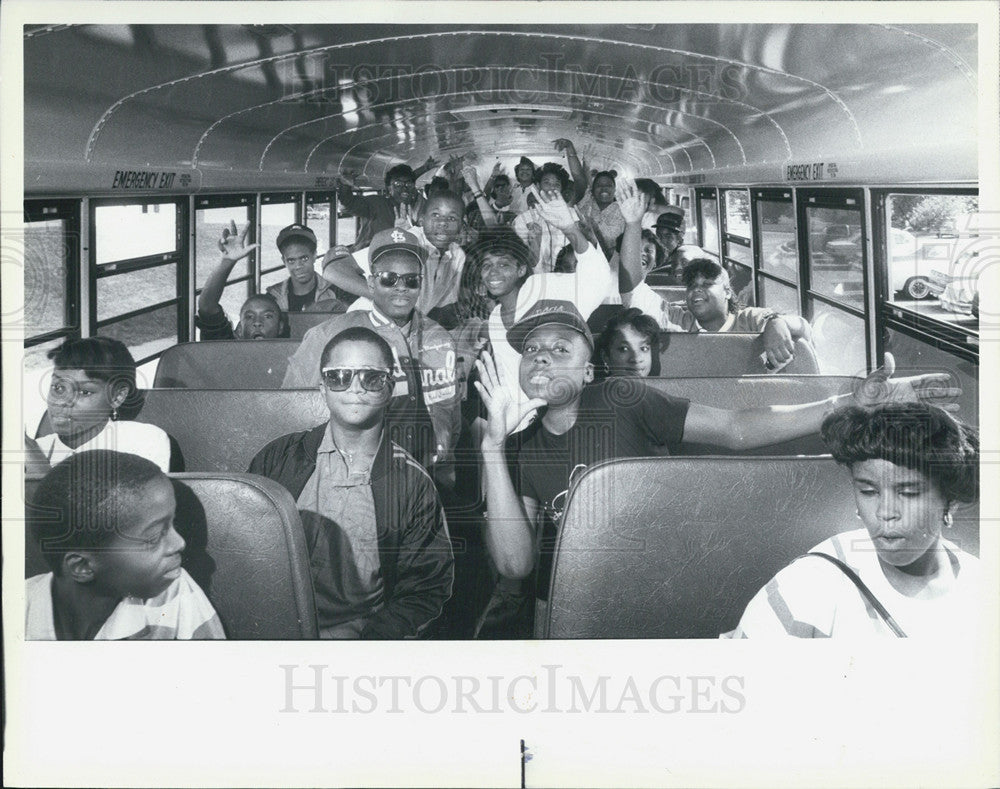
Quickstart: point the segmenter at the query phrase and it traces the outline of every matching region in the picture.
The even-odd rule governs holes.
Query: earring
[[[857,509],[856,512],[856,518],[861,519],[861,516],[860,509]]]
[[[949,510],[945,510],[943,518],[943,523],[945,528],[953,528],[953,518],[952,514]]]
[[[113,421],[117,421],[119,416],[118,411],[118,407],[114,406],[111,413],[111,420]]]

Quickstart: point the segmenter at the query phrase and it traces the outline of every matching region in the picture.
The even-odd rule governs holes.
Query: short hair
[[[477,240],[467,249],[465,263],[463,267],[456,307],[456,313],[460,320],[476,317],[487,318],[494,304],[481,292],[482,284],[482,267],[487,256],[505,254],[511,256],[519,267],[523,266],[527,269],[522,281],[531,275],[535,260],[530,250],[513,229],[507,226],[497,226],[484,229]]]
[[[443,192],[450,190],[450,183],[447,178],[439,176],[434,176],[427,184],[425,187],[425,197],[429,199],[431,197]]]
[[[565,189],[570,181],[570,176],[567,170],[557,163],[553,162],[547,162],[540,167],[536,169],[534,173],[534,183],[540,184],[543,177],[548,174],[553,174],[557,176],[560,182],[560,190]]]
[[[403,164],[399,164],[390,168],[385,175],[385,186],[389,187],[391,181],[398,177],[407,179],[412,181],[416,180],[415,172],[409,165]]]
[[[128,509],[139,499],[143,488],[151,482],[166,476],[156,464],[138,455],[107,450],[89,450],[72,455],[55,466],[44,477],[36,490],[28,516],[28,525],[33,538],[39,543],[44,560],[57,575],[61,574],[63,558],[69,551],[98,549],[106,545],[129,524],[124,520],[134,514]]]
[[[575,251],[572,243],[568,243],[558,251],[554,262],[553,271],[557,273],[575,273],[578,262]],[[571,257],[573,261],[572,269],[568,264]]]
[[[125,403],[131,403],[138,398],[136,378],[136,362],[125,344],[116,339],[105,337],[91,337],[80,339],[67,339],[62,345],[48,352],[48,358],[52,360],[56,369],[80,369],[90,378],[106,382],[113,392],[124,385],[127,389]]]
[[[421,211],[421,215],[426,212],[428,207],[432,201],[441,200],[447,200],[453,202],[459,209],[460,216],[464,216],[466,209],[466,204],[460,195],[450,189],[445,189],[436,192],[428,196]]]
[[[919,472],[935,484],[948,501],[972,502],[978,498],[979,437],[977,430],[961,422],[939,407],[917,402],[888,402],[866,410],[857,406],[843,407],[829,414],[822,423],[821,434],[835,461],[850,468],[855,463],[879,459]]]
[[[694,282],[699,275],[705,279],[714,280],[724,275],[728,283],[728,274],[722,266],[717,262],[708,258],[700,257],[694,259],[685,265],[682,274],[682,281],[685,287],[690,287]]]
[[[320,371],[324,368],[333,352],[336,348],[345,343],[352,342],[366,343],[374,347],[378,350],[384,364],[390,371],[394,369],[394,359],[392,349],[386,340],[372,330],[363,326],[356,326],[345,329],[334,336],[325,346],[320,357]]]
[[[616,182],[617,176],[618,175],[616,170],[610,170],[606,171],[602,171],[595,173],[591,181],[591,193],[593,193],[597,179],[603,177],[609,178],[613,183]]]
[[[508,175],[501,173],[496,176],[493,180],[492,191],[495,191],[496,187],[502,184],[506,184],[509,186],[511,183],[511,179]]]
[[[278,313],[279,317],[279,325],[278,338],[290,338],[290,323],[286,312],[282,309],[274,296],[268,293],[261,293],[252,295],[246,299],[240,309],[240,315],[237,324],[239,330],[238,334],[242,337],[244,330],[242,323],[242,313],[246,309],[247,305],[254,301],[262,301]]]
[[[594,353],[595,369],[601,372],[604,376],[608,375],[609,369],[610,349],[615,333],[627,326],[646,337],[650,341],[651,357],[651,367],[649,375],[653,377],[660,375],[660,328],[657,321],[637,308],[631,307],[623,310],[609,321],[596,340]]]
[[[654,232],[649,229],[643,229],[641,233],[641,242],[649,243],[653,244],[655,252],[655,260],[652,268],[658,268],[664,265],[666,261],[666,251]],[[624,237],[624,233],[617,238],[615,245],[616,250],[620,253],[621,247]]]

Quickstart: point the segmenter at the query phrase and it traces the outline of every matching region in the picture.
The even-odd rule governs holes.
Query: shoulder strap
[[[803,556],[815,556],[825,559],[837,567],[852,581],[866,601],[879,615],[897,637],[905,638],[906,634],[898,625],[890,614],[856,573],[847,564],[836,558],[822,552],[806,552]]]

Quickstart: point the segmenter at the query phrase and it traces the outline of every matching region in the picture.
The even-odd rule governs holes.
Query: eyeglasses
[[[390,271],[382,271],[375,274],[378,283],[384,287],[390,288],[395,286],[398,281],[402,280],[404,286],[409,289],[418,289],[421,287],[422,275],[418,273],[414,274],[405,274],[401,275]]]
[[[327,388],[333,391],[346,391],[350,386],[356,374],[359,378],[362,388],[370,392],[383,392],[391,379],[392,372],[387,370],[364,368],[357,369],[351,368],[327,368],[322,370],[322,378]]]

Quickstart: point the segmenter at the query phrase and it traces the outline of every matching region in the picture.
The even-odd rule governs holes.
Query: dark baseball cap
[[[414,255],[422,266],[426,260],[427,252],[414,234],[399,228],[393,228],[380,231],[374,234],[369,249],[369,263],[373,265],[379,257],[391,251],[404,251]]]
[[[540,300],[527,311],[507,332],[508,343],[518,352],[522,354],[525,341],[534,330],[544,325],[555,324],[568,327],[583,335],[592,350],[594,346],[593,337],[585,320],[572,302],[561,300]]]
[[[678,233],[684,225],[685,215],[684,209],[674,206],[666,208],[658,217],[655,224],[655,228],[665,228]]]
[[[287,241],[298,241],[306,243],[315,248],[317,247],[317,239],[315,234],[311,229],[304,225],[296,223],[285,227],[279,232],[276,242],[276,246],[280,249]]]

